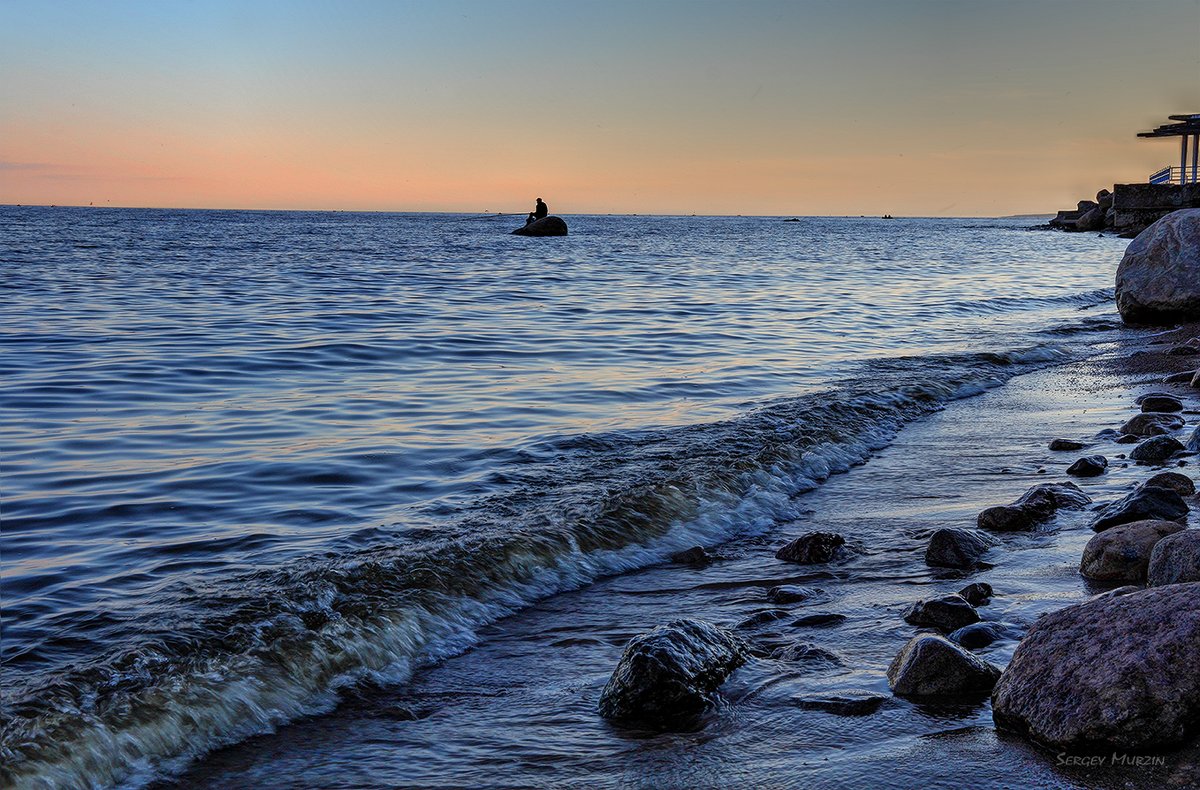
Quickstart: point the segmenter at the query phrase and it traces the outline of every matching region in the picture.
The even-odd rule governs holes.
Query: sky
[[[1114,183],[1145,181],[1150,172],[1178,160],[1177,142],[1134,137],[1176,113],[1200,111],[1200,0],[823,0],[714,2],[661,0],[529,3],[343,0],[337,2],[0,0],[0,204],[418,211],[527,212],[541,195],[554,213],[991,216],[1055,211]]]

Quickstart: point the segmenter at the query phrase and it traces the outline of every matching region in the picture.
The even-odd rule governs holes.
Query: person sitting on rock
[[[537,196],[535,210],[529,214],[526,223],[527,225],[537,220],[544,218],[548,215],[548,206],[541,200],[543,199]]]

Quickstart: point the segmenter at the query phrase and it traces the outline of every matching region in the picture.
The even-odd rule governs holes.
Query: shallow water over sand
[[[845,685],[844,672],[752,667],[739,673],[717,722],[692,737],[642,740],[611,730],[594,716],[594,696],[628,636],[684,611],[733,622],[760,607],[764,581],[780,576],[770,549],[787,531],[821,518],[873,550],[814,584],[827,589],[826,607],[851,619],[821,634],[871,689],[905,628],[891,610],[929,575],[911,553],[932,523],[962,519],[978,496],[959,492],[953,463],[891,449],[865,467],[813,491],[828,475],[862,462],[916,418],[937,415],[907,432],[938,430],[941,406],[1041,367],[1084,355],[1115,332],[1107,291],[1123,241],[1027,232],[1016,222],[576,217],[567,239],[512,239],[499,219],[442,216],[0,209],[7,308],[0,320],[4,373],[4,711],[8,724],[0,740],[10,778],[138,783],[204,753],[313,713],[326,714],[202,761],[192,779],[221,783],[269,782],[272,759],[310,785],[602,783],[617,775],[679,785],[722,777],[713,771],[793,771],[761,754],[772,730],[826,745],[869,766],[871,751],[826,715],[797,710],[788,700],[800,683]],[[679,547],[728,541],[729,560],[702,572],[651,566]],[[912,738],[913,711],[889,705],[860,730]],[[994,469],[971,480],[1003,502],[1025,489]],[[1040,595],[1079,596],[1078,584],[1066,572],[1039,585]],[[1018,443],[997,407],[991,441]],[[713,744],[709,768],[691,764],[693,743]],[[943,425],[948,448],[977,441]],[[475,644],[473,652],[412,676]],[[267,773],[240,777],[232,764]]]

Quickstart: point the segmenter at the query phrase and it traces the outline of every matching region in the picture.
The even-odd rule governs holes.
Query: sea
[[[1050,428],[1030,429],[1029,414],[1069,421],[1074,407],[1055,371],[1080,370],[1122,336],[1111,290],[1124,239],[1031,230],[1032,219],[614,216],[568,215],[569,237],[512,237],[521,218],[501,215],[128,209],[0,206],[0,533],[0,787],[43,788],[172,787],[780,787],[941,786],[937,739],[954,741],[977,786],[1002,785],[1014,770],[1054,762],[991,732],[986,701],[938,709],[890,699],[874,714],[851,719],[796,702],[814,694],[888,693],[882,670],[912,630],[896,614],[925,587],[949,584],[919,561],[930,527],[970,521],[980,501],[1015,498],[1035,472]],[[820,587],[816,610],[843,614],[845,622],[795,631],[835,656],[819,666],[757,658],[733,676],[706,726],[691,733],[637,733],[602,721],[595,702],[627,639],[685,615],[732,626],[766,607],[764,588],[787,581]],[[861,558],[828,569],[790,566],[772,555],[791,535],[832,525],[849,535]],[[1012,544],[1013,588],[1053,608],[1085,593],[1068,573],[1047,580],[1035,552],[1052,534]],[[699,544],[717,557],[708,568],[670,563],[670,555]],[[995,605],[1016,630],[1037,611]]]

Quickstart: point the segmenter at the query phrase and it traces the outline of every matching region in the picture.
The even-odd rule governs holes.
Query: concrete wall
[[[1113,190],[1113,225],[1119,231],[1139,231],[1163,216],[1173,211],[1188,208],[1200,208],[1200,184],[1175,185],[1171,184],[1116,184]]]

